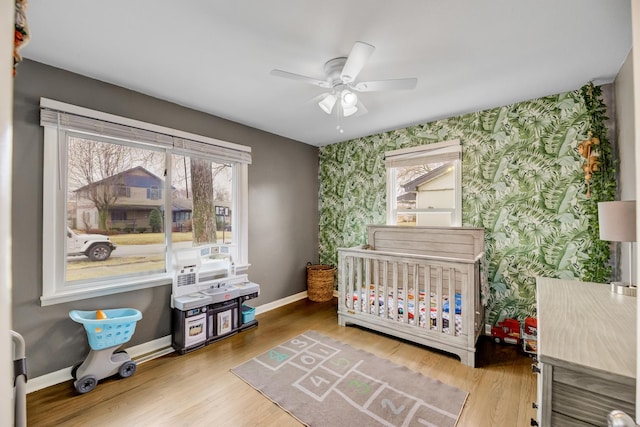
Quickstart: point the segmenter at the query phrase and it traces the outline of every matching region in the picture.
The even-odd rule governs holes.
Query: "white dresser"
[[[543,427],[554,426],[568,427],[575,426],[607,426],[606,417],[611,410],[618,409],[635,416],[636,342],[636,297],[625,296],[612,293],[609,285],[547,278],[537,278],[538,351],[538,367],[540,371],[538,381],[538,424]]]

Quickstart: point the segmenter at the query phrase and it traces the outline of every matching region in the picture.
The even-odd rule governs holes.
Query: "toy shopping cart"
[[[99,380],[117,374],[123,379],[132,376],[136,370],[136,364],[124,350],[118,350],[121,345],[129,341],[135,330],[136,322],[142,318],[141,311],[130,308],[108,309],[102,311],[107,318],[96,319],[97,311],[85,311],[73,310],[69,312],[70,319],[83,324],[86,331],[91,349],[85,360],[72,368],[71,374],[74,379],[74,386],[78,392],[84,394],[94,389]]]

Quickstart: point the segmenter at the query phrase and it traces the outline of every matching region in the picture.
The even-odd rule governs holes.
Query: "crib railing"
[[[350,314],[359,314],[373,316],[380,319],[391,319],[418,328],[424,328],[442,334],[461,336],[474,336],[476,308],[472,302],[477,298],[472,298],[475,287],[473,281],[477,262],[462,259],[384,252],[359,248],[340,249],[338,278],[339,284],[339,309]],[[424,298],[424,313],[420,322],[420,298]],[[456,322],[456,315],[462,316],[461,322]]]

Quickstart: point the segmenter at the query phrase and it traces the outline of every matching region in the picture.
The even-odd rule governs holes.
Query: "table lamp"
[[[633,245],[636,240],[636,200],[629,201],[620,201],[598,202],[599,232],[601,240],[616,242],[629,242],[629,282],[611,282],[611,288],[612,292],[632,296],[636,296],[636,288],[633,278]]]

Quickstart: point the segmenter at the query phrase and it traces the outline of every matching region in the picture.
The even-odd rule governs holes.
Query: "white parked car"
[[[93,261],[106,261],[110,256],[112,251],[116,249],[116,245],[110,241],[108,236],[97,234],[77,234],[67,227],[67,256],[75,256],[84,255]]]

